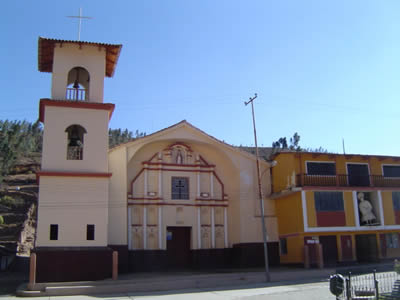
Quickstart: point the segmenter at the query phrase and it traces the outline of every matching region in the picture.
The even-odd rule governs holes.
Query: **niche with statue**
[[[357,196],[359,215],[359,221],[361,226],[376,226],[381,224],[380,215],[380,211],[379,200],[378,196],[376,192],[357,192]]]

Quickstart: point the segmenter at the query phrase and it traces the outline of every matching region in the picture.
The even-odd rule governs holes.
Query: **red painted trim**
[[[141,201],[150,200],[158,200],[156,201],[160,200],[163,200],[163,198],[152,198],[136,197],[137,198],[132,197],[128,197],[129,200],[143,200]]]
[[[143,167],[136,176],[132,179],[130,187],[130,194],[133,195],[133,184],[141,174],[144,170]]]
[[[154,162],[150,162],[151,158],[149,161],[145,161],[141,163],[144,165],[144,164],[153,165],[169,166],[184,167],[191,167],[212,168],[216,166],[214,165],[209,165],[203,166],[205,165],[187,164],[180,164],[172,163]]]
[[[177,142],[175,143],[170,145],[162,151],[164,151],[173,150],[171,149],[175,146],[181,146],[185,147],[188,151],[193,152],[193,151],[190,146],[187,145],[181,142]]]
[[[161,206],[182,206],[199,207],[228,207],[228,204],[191,204],[167,203],[129,203],[128,201],[128,206],[142,205]]]
[[[112,176],[112,173],[99,173],[71,172],[52,172],[40,171],[36,173],[37,178],[38,177],[42,176],[49,177],[101,177],[108,178]]]
[[[213,172],[212,170],[190,169],[179,169],[161,168],[152,168],[146,167],[142,169],[145,169],[151,171],[161,171],[159,170],[165,171],[169,171],[186,172],[194,172],[192,173],[198,172],[205,173],[209,173]]]
[[[324,187],[318,186],[305,186],[301,188],[303,189],[301,190],[312,190],[319,191],[317,190],[340,191],[344,190],[347,191],[351,191],[355,190],[360,191],[372,191],[383,190],[400,191],[400,188],[396,187],[370,187],[362,186],[356,187],[358,186],[348,187],[328,186]]]
[[[225,196],[224,189],[224,185],[214,170],[213,173],[220,184],[221,185],[222,193],[222,199],[224,199],[224,194]]]
[[[212,198],[214,199],[206,198],[195,198],[195,201],[227,201],[223,199],[216,199]]]
[[[293,233],[289,234],[279,235],[279,238],[282,238],[295,237],[300,235],[300,233]]]
[[[207,164],[209,163],[200,155],[199,156],[200,160],[204,162],[203,163],[207,166],[209,166],[212,167],[210,166],[214,167],[214,165]]]
[[[316,212],[317,226],[320,227],[329,227],[346,226],[345,212],[343,211],[331,211],[327,212]]]
[[[157,164],[157,165],[160,163],[152,163],[151,161],[157,156],[158,152],[157,152],[148,160],[141,163],[144,164]]]
[[[129,190],[131,195],[133,195],[133,185],[134,183],[142,173],[144,170],[155,171],[161,171],[184,172],[193,172],[210,173],[212,172],[221,186],[222,195],[220,200],[224,201],[225,199],[224,184],[214,170],[204,170],[198,169],[199,165],[186,165],[155,162],[150,161],[159,153],[157,152],[147,161],[142,162],[142,164],[154,165],[159,166],[172,166],[181,167],[180,169],[160,168],[154,168],[146,167],[142,168],[136,176],[132,179]],[[215,168],[215,165],[210,165],[199,155],[200,159],[207,165],[205,166],[200,165],[200,168]],[[182,167],[194,167],[197,169],[182,169]],[[184,146],[189,147],[181,143],[176,143],[171,146],[178,144]]]
[[[45,120],[45,107],[48,106],[60,107],[75,108],[91,109],[100,110],[105,110],[109,111],[109,120],[111,119],[113,112],[115,108],[115,105],[110,103],[102,103],[90,102],[74,101],[56,100],[46,99],[42,99],[40,100],[39,111],[39,119],[43,124]]]
[[[396,225],[400,225],[400,211],[394,210],[395,215],[395,219]]]

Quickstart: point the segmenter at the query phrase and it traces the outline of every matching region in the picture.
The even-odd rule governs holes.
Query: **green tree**
[[[128,129],[122,130],[119,128],[117,129],[109,129],[109,147],[111,148],[123,143],[125,143],[136,139],[142,137],[146,135],[144,132],[139,132],[139,130],[136,130],[135,135],[130,131]]]

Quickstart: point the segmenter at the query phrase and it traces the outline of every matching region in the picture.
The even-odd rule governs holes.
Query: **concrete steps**
[[[27,290],[27,284],[20,286],[17,291],[17,296],[29,297],[42,296],[92,295],[99,294],[133,293],[163,291],[172,290],[197,289],[244,286],[244,285],[265,283],[265,272],[240,272],[238,273],[182,274],[172,274],[166,273],[153,275],[148,273],[123,275],[117,280],[113,280],[109,279],[100,281],[76,282],[54,283],[37,283],[32,290]],[[271,281],[275,282],[293,280],[299,281],[314,278],[328,279],[330,275],[335,271],[331,269],[324,269],[322,270],[308,270],[275,272],[271,272]]]

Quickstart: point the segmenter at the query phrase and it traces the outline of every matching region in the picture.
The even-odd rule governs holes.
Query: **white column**
[[[211,210],[211,248],[215,248],[215,228],[214,211],[214,207],[212,207]]]
[[[378,196],[378,200],[380,213],[380,218],[381,224],[379,225],[384,226],[385,224],[384,215],[382,199],[381,190],[378,190],[377,192]]]
[[[143,217],[143,247],[145,251],[147,248],[147,208],[148,207],[144,206]]]
[[[162,198],[163,193],[162,190],[162,171],[160,167],[159,173],[158,184],[158,197],[161,198]],[[161,167],[161,165],[159,166]]]
[[[162,231],[163,226],[162,225],[162,208],[163,207],[159,206],[158,211],[158,225],[159,241],[159,249],[162,250],[163,248]]]
[[[132,250],[132,218],[131,214],[132,212],[132,208],[130,205],[128,208],[128,249],[131,250]]]
[[[197,229],[198,241],[198,249],[201,249],[201,207],[198,207],[197,212],[197,228],[198,230]]]
[[[210,196],[213,200],[214,196],[214,177],[212,171],[210,174]]]
[[[305,191],[301,191],[302,207],[303,213],[303,217],[304,231],[307,232],[308,228],[308,220],[307,207]]]
[[[353,205],[355,217],[355,223],[356,227],[360,227],[359,210],[358,206],[357,193],[358,192],[354,191],[352,192],[353,200]]]
[[[197,172],[197,198],[200,198],[200,172]]]
[[[229,247],[228,242],[228,231],[227,214],[227,207],[224,207],[224,242],[225,248],[228,248]]]
[[[147,185],[148,179],[148,173],[146,168],[144,171],[144,197],[147,197],[148,187],[148,183]],[[147,168],[147,166],[144,167]]]

